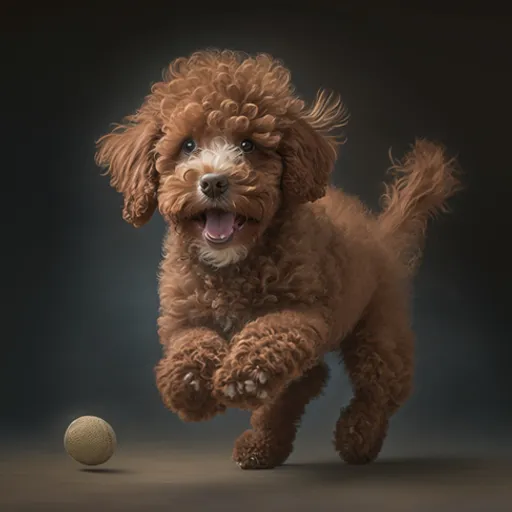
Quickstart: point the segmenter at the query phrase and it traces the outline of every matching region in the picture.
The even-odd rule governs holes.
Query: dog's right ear
[[[116,126],[112,132],[100,138],[97,142],[97,151],[95,159],[97,164],[108,169],[111,185],[124,196],[123,219],[138,228],[149,221],[157,206],[157,176],[155,166],[155,159],[154,148],[161,135],[160,128],[154,116],[144,111],[140,111],[136,114],[127,118],[123,124]]]

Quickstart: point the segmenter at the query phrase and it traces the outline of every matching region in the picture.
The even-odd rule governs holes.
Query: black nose
[[[220,174],[210,173],[205,175],[201,178],[199,183],[201,191],[207,196],[212,199],[219,197],[227,191],[229,185],[227,177]]]

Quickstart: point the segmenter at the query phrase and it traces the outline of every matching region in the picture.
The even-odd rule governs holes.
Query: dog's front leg
[[[221,367],[216,371],[214,379],[214,395],[227,406],[245,409],[255,409],[279,395],[287,385],[302,375],[310,368],[316,364],[323,353],[328,338],[329,328],[322,313],[313,309],[308,311],[302,310],[287,310],[267,314],[249,323],[232,340],[230,353],[226,357]]]
[[[179,415],[183,421],[201,421],[210,419],[218,413],[225,410],[225,406],[216,399],[212,394],[214,372],[220,367],[227,352],[227,342],[215,332],[206,328],[184,328],[174,331],[169,339],[162,340],[164,347],[164,357],[160,360],[155,369],[157,386],[166,407]]]

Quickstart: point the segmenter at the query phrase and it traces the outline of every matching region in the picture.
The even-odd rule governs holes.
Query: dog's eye
[[[193,153],[197,146],[195,141],[192,139],[188,139],[183,142],[182,146],[182,150],[185,154],[189,154]]]
[[[249,153],[253,151],[255,147],[254,143],[250,140],[249,139],[245,139],[240,143],[240,147],[244,153]]]

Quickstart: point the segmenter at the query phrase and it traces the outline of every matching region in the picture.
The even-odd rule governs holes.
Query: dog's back
[[[370,239],[374,251],[377,244],[401,266],[406,269],[407,274],[412,275],[419,265],[429,218],[448,211],[447,200],[461,188],[454,159],[448,158],[445,154],[443,148],[429,141],[418,140],[401,162],[393,162],[392,168],[394,179],[391,183],[385,185],[385,192],[380,200],[384,209],[378,214],[373,213],[358,199],[332,187],[328,189],[327,194],[317,204],[330,218],[334,227],[342,230],[344,236],[359,244]]]

